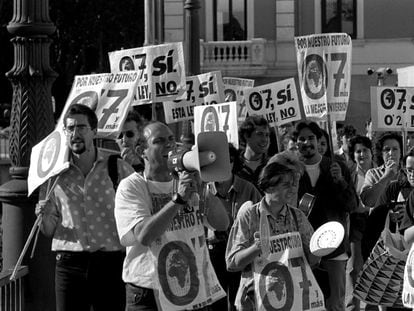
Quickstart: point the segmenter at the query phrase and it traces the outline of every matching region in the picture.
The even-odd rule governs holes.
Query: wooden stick
[[[40,228],[39,225],[42,220],[42,215],[39,215],[36,220],[31,230],[28,238],[19,257],[12,274],[10,278],[11,281],[14,281],[16,277],[16,275],[20,267],[23,260],[25,254],[28,248],[33,237],[36,232],[36,230]]]
[[[33,257],[34,251],[37,243],[38,235],[40,230],[40,226],[42,221],[42,215],[38,215],[26,241],[22,251],[15,266],[12,274],[10,278],[11,281],[15,280],[16,276],[17,273],[20,267],[24,257],[33,238],[36,235],[31,255],[31,259]],[[48,181],[46,192],[45,200],[48,200],[53,190],[57,183],[59,176],[56,176],[56,177],[52,185],[51,178]]]

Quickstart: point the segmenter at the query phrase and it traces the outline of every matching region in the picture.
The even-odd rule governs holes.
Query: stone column
[[[10,151],[11,166],[10,171],[11,181],[0,186],[0,200],[3,204],[3,255],[4,269],[13,268],[18,258],[34,220],[34,206],[38,199],[37,194],[27,197],[27,179],[30,160],[31,148],[53,130],[54,124],[51,96],[51,87],[57,75],[50,67],[49,58],[49,48],[51,41],[48,36],[55,32],[55,27],[49,17],[49,0],[14,0],[13,16],[7,28],[13,36],[12,42],[14,47],[14,65],[6,75],[12,83],[13,93],[11,118]],[[54,264],[50,249],[50,240],[44,238],[40,234],[37,250],[33,259],[28,260],[28,253],[23,263],[29,266],[29,274],[27,278],[28,287],[25,292],[26,310],[55,310],[54,301],[53,278]]]

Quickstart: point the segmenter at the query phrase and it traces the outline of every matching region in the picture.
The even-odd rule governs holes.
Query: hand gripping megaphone
[[[199,171],[201,180],[205,182],[218,181],[218,182],[228,180],[231,176],[231,171],[229,150],[227,137],[224,132],[212,131],[199,133],[196,139],[196,143],[191,150],[173,151],[170,152],[168,158],[168,165],[171,170]]]

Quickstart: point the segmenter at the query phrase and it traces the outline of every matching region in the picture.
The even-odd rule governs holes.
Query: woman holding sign
[[[323,294],[319,288],[309,266],[317,263],[319,258],[312,255],[309,250],[309,244],[313,229],[303,212],[288,205],[294,195],[295,181],[295,170],[291,169],[284,165],[274,162],[266,165],[261,172],[259,179],[259,187],[265,194],[264,198],[256,205],[249,201],[242,205],[230,233],[226,251],[226,262],[228,271],[242,271],[242,277],[235,303],[238,310],[262,310],[266,309],[301,310],[324,310]],[[299,284],[306,285],[300,288]]]

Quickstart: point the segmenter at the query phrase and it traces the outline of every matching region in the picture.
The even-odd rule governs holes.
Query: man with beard
[[[261,116],[254,115],[246,118],[239,128],[239,137],[244,148],[240,154],[238,164],[234,171],[235,171],[237,175],[257,186],[259,175],[262,169],[268,163],[268,151],[270,143],[270,129],[267,120]]]
[[[318,150],[318,140],[322,137],[322,133],[318,125],[314,122],[302,122],[297,125],[295,135],[297,139],[300,155],[305,167],[305,172],[299,182],[298,198],[301,198],[305,193],[309,193],[315,196],[315,202],[312,211],[308,216],[310,222],[315,230],[325,223],[331,221],[338,221],[347,229],[347,220],[349,213],[356,209],[357,205],[357,196],[351,178],[350,173],[345,164],[341,162],[333,162],[328,158],[321,155]],[[349,237],[346,229],[345,236],[339,247],[332,253],[322,258],[320,266],[323,272],[315,271],[315,275],[324,293],[327,309],[329,311],[345,310],[345,279],[346,265],[350,252]],[[329,289],[324,285],[328,277]]]
[[[56,252],[56,271],[55,275],[56,311],[69,311],[90,310],[92,306],[95,311],[104,310],[125,310],[125,291],[121,276],[123,260],[125,256],[124,249],[120,243],[117,235],[114,216],[114,202],[115,192],[112,181],[108,174],[108,155],[103,154],[102,150],[95,148],[94,141],[97,131],[97,118],[94,112],[86,105],[74,104],[68,110],[64,118],[64,130],[67,136],[67,143],[70,150],[70,165],[68,169],[57,176],[56,185],[53,189],[49,200],[40,201],[36,208],[36,215],[42,215],[41,231],[47,236],[52,237],[52,250]],[[118,178],[123,178],[133,173],[133,168],[122,160],[117,159]]]

